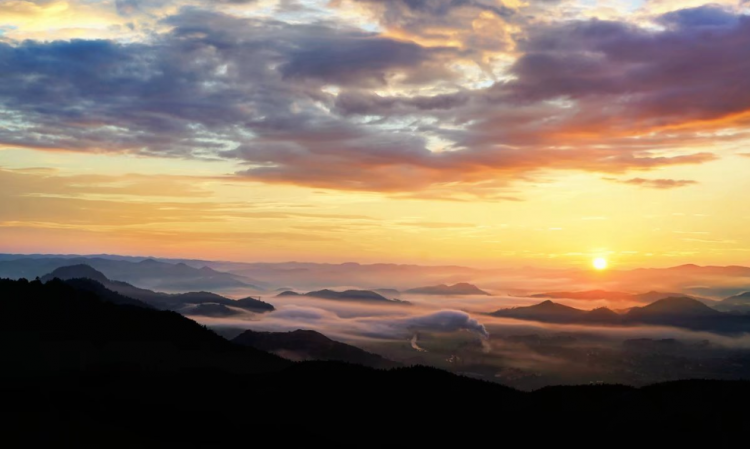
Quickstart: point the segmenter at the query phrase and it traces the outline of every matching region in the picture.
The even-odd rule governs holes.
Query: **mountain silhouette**
[[[147,288],[173,292],[181,292],[199,290],[247,289],[262,291],[262,289],[250,283],[241,276],[214,270],[208,267],[195,268],[184,263],[175,264],[148,259],[138,261],[96,257],[27,257],[0,261],[0,277],[32,279],[43,276],[59,268],[80,265],[87,265],[102,273],[109,279],[115,279]]]
[[[139,288],[127,283],[108,279],[104,274],[85,264],[61,267],[46,275],[40,279],[44,282],[57,278],[66,281],[77,279],[87,279],[99,282],[105,289],[149,305],[158,309],[169,310],[196,315],[207,313],[211,316],[216,316],[217,313],[227,316],[241,312],[232,312],[231,308],[239,308],[258,313],[268,312],[275,310],[272,305],[251,297],[238,300],[233,300],[211,292],[193,292],[174,294],[165,293]],[[196,307],[202,304],[209,304],[222,305],[222,308],[214,307]]]
[[[553,386],[528,393],[431,368],[415,367],[380,370],[339,362],[291,362],[258,349],[236,345],[177,313],[109,303],[91,291],[81,290],[55,278],[49,282],[0,280],[0,345],[4,363],[0,375],[3,417],[0,423],[4,443],[10,447],[95,447],[122,448],[141,447],[236,448],[248,442],[336,447],[413,447],[478,446],[487,443],[488,432],[502,422],[506,432],[489,436],[510,444],[558,444],[562,435],[572,435],[582,445],[599,445],[616,435],[618,443],[633,445],[648,441],[652,444],[670,446],[740,447],[746,439],[746,424],[750,418],[750,383],[739,381],[678,381],[637,388],[620,385]]]
[[[335,300],[361,302],[370,302],[388,304],[399,304],[406,305],[411,303],[395,299],[389,299],[375,292],[368,290],[356,290],[336,291],[328,289],[313,291],[301,294],[293,291],[284,291],[275,296],[281,298],[285,297],[306,296],[324,299]]]
[[[492,316],[554,322],[572,322],[580,320],[586,313],[586,311],[567,306],[548,300],[536,305],[499,310],[491,314]]]
[[[722,313],[692,298],[686,297],[668,297],[670,298],[661,299],[643,307],[632,308],[627,314],[628,318],[641,320],[655,318],[660,319],[664,317],[715,317],[722,316]]]
[[[488,314],[492,316],[561,324],[583,324],[638,325],[645,324],[671,326],[722,333],[750,332],[750,317],[724,313],[714,309],[695,299],[688,297],[673,297],[658,300],[646,306],[632,308],[623,314],[619,314],[607,308],[600,308],[589,311],[578,309],[553,302],[549,300],[531,306],[502,309]]]
[[[720,304],[726,306],[731,306],[750,307],[750,292],[745,292],[743,293],[726,298],[721,301],[720,300]]]
[[[19,375],[33,375],[37,372],[99,372],[106,370],[125,368],[161,372],[175,372],[187,369],[213,368],[249,372],[283,368],[287,362],[272,355],[256,350],[239,348],[202,326],[174,312],[109,302],[100,289],[78,288],[82,282],[100,285],[97,281],[77,279],[70,283],[56,279],[47,282],[0,280],[0,341],[15,341],[16,351],[3,351],[4,361],[10,365],[5,371],[12,370]]]
[[[567,299],[586,300],[630,301],[648,304],[659,300],[671,297],[688,297],[699,300],[705,303],[713,303],[714,301],[690,296],[679,293],[667,292],[651,291],[643,293],[632,293],[601,290],[586,290],[588,291],[549,292],[531,295],[530,297],[537,298]]]
[[[351,363],[376,368],[392,368],[399,365],[376,354],[370,353],[354,346],[335,341],[318,332],[310,330],[298,330],[290,332],[260,332],[249,330],[244,332],[232,340],[234,343],[270,352],[294,361],[317,360],[337,361]]]
[[[471,284],[467,283],[456,283],[458,284],[450,285],[442,284],[438,285],[414,288],[407,290],[405,293],[431,295],[453,295],[457,296],[462,295],[481,295],[490,296],[490,293],[486,292]]]
[[[58,278],[63,280],[76,279],[88,279],[96,281],[102,284],[110,283],[110,281],[104,274],[88,265],[84,264],[77,264],[75,265],[65,266],[56,269],[52,272],[40,278],[42,282],[47,282],[53,279]]]

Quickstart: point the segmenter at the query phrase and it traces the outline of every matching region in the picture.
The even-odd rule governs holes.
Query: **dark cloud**
[[[338,189],[376,191],[411,197],[455,199],[457,193],[496,198],[517,198],[504,191],[513,181],[534,179],[540,171],[577,170],[614,174],[650,170],[665,166],[706,163],[716,158],[711,152],[688,149],[741,136],[750,116],[750,19],[711,6],[663,15],[663,31],[592,19],[531,26],[517,48],[521,55],[511,68],[512,79],[474,90],[454,84],[453,61],[473,56],[464,50],[439,46],[429,47],[327,22],[292,24],[273,20],[243,19],[189,8],[163,22],[172,30],[143,43],[75,40],[71,41],[0,43],[0,121],[0,143],[10,146],[72,151],[125,152],[162,156],[234,160],[243,165],[236,176],[254,180]],[[425,16],[453,18],[453,12],[487,6],[479,2],[400,2],[384,3]],[[736,127],[733,135],[712,136],[711,130]],[[139,5],[125,0],[121,7]]]
[[[415,44],[371,36],[344,36],[329,33],[329,36],[320,36],[290,51],[288,62],[281,66],[281,72],[284,78],[290,80],[299,80],[314,79],[324,83],[330,83],[340,85],[367,84],[385,86],[388,82],[388,77],[398,73],[412,75],[414,68],[422,72],[424,64],[435,58],[440,49],[422,47]],[[430,73],[430,78],[445,77],[450,73],[437,65],[438,71]],[[444,49],[447,56],[455,56],[454,52]],[[420,80],[425,82],[425,77],[421,75]]]
[[[668,13],[662,20],[670,25],[666,31],[655,31],[621,23],[600,21],[569,22],[533,30],[521,46],[524,56],[517,61],[512,70],[517,78],[508,88],[508,95],[518,102],[534,102],[558,99],[576,100],[580,109],[599,117],[594,123],[605,126],[604,130],[621,129],[657,130],[694,121],[718,120],[750,110],[750,78],[745,76],[750,69],[750,17],[732,15],[722,9],[710,7]],[[586,114],[576,114],[579,118],[592,119]]]

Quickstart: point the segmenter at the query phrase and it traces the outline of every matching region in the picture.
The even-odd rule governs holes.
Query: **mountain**
[[[626,315],[629,319],[645,320],[681,317],[715,317],[722,316],[722,313],[692,298],[686,297],[671,297],[662,299],[643,307],[632,308]]]
[[[490,293],[486,292],[471,284],[467,283],[456,283],[458,284],[450,285],[442,284],[438,285],[414,288],[406,291],[405,293],[431,295],[453,295],[457,296],[462,295],[483,295],[490,296]]]
[[[673,297],[687,297],[695,299],[708,305],[715,305],[715,301],[708,299],[685,295],[680,293],[668,292],[651,291],[643,293],[631,293],[601,290],[586,290],[588,291],[567,292],[563,291],[559,292],[550,292],[531,295],[530,297],[537,298],[567,299],[582,300],[598,300],[621,301],[627,301],[650,304],[661,299]]]
[[[583,321],[591,323],[600,324],[619,324],[622,320],[622,316],[616,312],[606,307],[600,307],[592,310],[588,312],[582,317]]]
[[[587,312],[571,307],[567,306],[548,300],[536,305],[506,309],[501,309],[490,314],[493,316],[529,320],[548,322],[560,322],[560,323],[580,321]]]
[[[669,326],[731,334],[750,332],[750,316],[728,314],[714,309],[693,298],[685,297],[672,297],[663,299],[643,307],[633,307],[621,314],[615,312],[607,308],[600,308],[589,311],[582,310],[556,303],[549,300],[532,306],[503,309],[490,313],[491,316],[564,324],[601,324],[634,326],[644,324]]]
[[[313,291],[302,294],[291,291],[285,291],[275,296],[278,297],[285,297],[306,296],[324,299],[333,300],[380,303],[385,304],[397,304],[406,305],[411,303],[395,299],[389,299],[375,292],[367,290],[355,290],[337,291],[325,289],[323,290]]]
[[[705,303],[705,302],[709,300],[704,300],[691,296],[685,295],[681,293],[669,292],[650,291],[645,293],[635,294],[631,296],[634,301],[648,304],[664,299],[672,297],[687,297],[695,299]]]
[[[750,291],[749,291],[723,299],[719,304],[725,305],[750,307]]]
[[[96,281],[104,289],[149,305],[158,309],[176,311],[181,313],[197,315],[207,313],[211,316],[221,313],[225,316],[241,313],[235,310],[233,314],[230,308],[239,308],[258,313],[266,312],[275,310],[272,305],[251,297],[238,300],[234,300],[209,292],[193,292],[174,294],[165,293],[139,288],[124,282],[111,280],[102,273],[85,264],[61,267],[40,278],[44,283],[56,278],[66,281],[85,279]],[[201,304],[213,304],[222,305],[224,308],[210,307],[195,307]],[[109,296],[109,292],[102,295]]]
[[[259,443],[371,448],[388,446],[411,447],[479,446],[486,443],[487,434],[475,429],[491,429],[500,421],[508,431],[502,435],[505,444],[525,444],[533,434],[535,443],[552,445],[586,422],[586,431],[574,432],[577,441],[587,447],[617,437],[619,444],[638,445],[644,441],[669,446],[741,447],[746,439],[746,424],[750,419],[750,382],[689,380],[657,384],[639,388],[620,385],[558,386],[527,392],[422,366],[381,370],[337,362],[291,362],[259,350],[234,344],[177,313],[107,303],[90,291],[81,291],[62,281],[36,282],[0,280],[0,352],[3,356],[0,384],[3,441],[7,447],[96,447],[121,448],[144,447],[234,448],[246,445],[249,437]],[[420,406],[396,419],[394,414],[405,399]],[[491,413],[483,412],[492,403]]]
[[[320,333],[310,330],[298,330],[290,332],[259,332],[248,330],[233,339],[234,343],[266,351],[294,361],[315,360],[337,361],[356,364],[376,368],[392,368],[399,365],[382,357],[365,351],[354,346],[335,341]]]
[[[616,292],[601,290],[588,290],[590,291],[568,292],[550,292],[531,295],[531,297],[538,298],[566,299],[589,300],[628,300],[632,299],[633,295],[622,292]]]
[[[77,264],[58,268],[51,272],[41,277],[41,281],[45,283],[56,278],[63,280],[76,279],[88,279],[96,281],[102,284],[106,284],[110,281],[104,274],[88,265],[84,264]]]
[[[124,367],[155,372],[177,372],[188,369],[218,368],[250,372],[283,368],[288,363],[267,353],[234,345],[202,326],[174,312],[112,303],[100,296],[101,292],[79,287],[79,282],[70,283],[57,279],[46,282],[2,279],[0,283],[0,344],[6,366],[4,370],[29,375],[41,372],[96,372]],[[100,285],[97,281],[82,280]],[[8,350],[11,343],[15,350]]]
[[[399,290],[390,288],[382,288],[373,290],[375,292],[383,296],[387,297],[396,298],[400,297],[401,293]]]
[[[248,289],[262,292],[261,288],[247,282],[245,278],[233,274],[217,271],[209,267],[195,268],[183,263],[172,264],[151,259],[136,261],[94,257],[45,257],[39,258],[28,257],[0,261],[0,277],[33,279],[44,275],[62,267],[81,265],[86,265],[102,273],[109,279],[115,279],[152,289],[179,292],[200,290]]]
[[[302,296],[301,294],[291,290],[285,290],[275,296],[277,297],[289,297]]]

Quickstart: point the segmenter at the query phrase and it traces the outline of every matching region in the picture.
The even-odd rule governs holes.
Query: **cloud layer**
[[[241,17],[230,12],[253,2],[222,2],[223,13],[202,4],[159,2],[158,26],[145,38],[132,41],[84,39],[43,41],[0,40],[0,144],[4,146],[59,151],[136,153],[147,156],[235,161],[237,179],[345,190],[383,192],[395,196],[454,199],[470,197],[516,198],[508,189],[516,182],[540,179],[546,173],[571,170],[619,175],[716,160],[715,145],[745,139],[750,110],[750,18],[734,9],[712,5],[672,11],[638,24],[624,21],[531,19],[528,12],[488,0],[388,1],[333,2],[361,7],[378,19],[380,30],[368,30],[321,15],[307,20],[283,20],[267,16]],[[638,175],[628,177],[627,184],[664,188],[692,184],[692,180],[649,180]],[[145,2],[116,1],[116,12],[123,17],[158,13],[145,10]],[[288,1],[283,14],[295,14]]]

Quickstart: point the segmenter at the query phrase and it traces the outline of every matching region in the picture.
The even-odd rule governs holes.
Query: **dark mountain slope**
[[[627,317],[630,319],[642,320],[661,319],[667,316],[672,317],[718,317],[724,314],[694,299],[686,297],[671,297],[656,301],[646,306],[634,308],[627,313]]]
[[[270,352],[291,360],[300,361],[308,360],[337,361],[351,363],[376,368],[392,368],[399,365],[376,354],[370,353],[354,346],[335,341],[320,333],[310,330],[298,330],[291,332],[258,332],[249,330],[244,332],[232,340],[234,343]]]
[[[80,282],[69,284],[59,280],[53,280],[46,283],[21,281],[0,280],[0,349],[4,355],[4,371],[29,374],[37,372],[90,372],[123,368],[151,371],[172,371],[186,369],[212,368],[251,372],[282,367],[287,363],[267,353],[234,345],[198,324],[174,312],[155,310],[127,305],[118,305],[101,299],[96,291],[87,287],[83,289],[75,288]]]
[[[196,290],[214,290],[246,288],[262,291],[259,287],[249,284],[243,277],[228,273],[217,271],[207,267],[195,268],[182,263],[174,264],[147,259],[141,261],[119,260],[97,257],[27,257],[16,259],[0,261],[0,277],[33,279],[42,276],[59,268],[78,265],[87,265],[102,273],[107,277],[149,288],[177,292]]]
[[[211,307],[205,308],[195,307],[204,304],[224,305],[224,316],[232,315],[230,307],[240,308],[259,313],[275,310],[272,305],[253,298],[245,298],[237,301],[209,292],[193,292],[174,294],[165,293],[139,288],[127,283],[108,279],[104,274],[85,264],[69,266],[59,268],[41,278],[43,282],[56,278],[61,280],[82,279],[88,279],[95,280],[108,290],[118,293],[123,296],[137,300],[159,309],[176,311],[187,314],[202,315],[202,311],[211,310]],[[208,314],[215,317],[215,311],[220,308],[213,307],[214,312]]]
[[[332,362],[290,363],[253,349],[237,347],[178,314],[101,302],[90,292],[81,292],[62,282],[0,281],[0,342],[4,364],[0,380],[0,431],[7,447],[210,448],[234,448],[249,444],[319,444],[328,447],[457,447],[486,445],[488,440],[510,444],[559,444],[562,438],[587,446],[617,439],[618,444],[675,447],[739,447],[746,442],[746,424],[750,418],[750,386],[749,382],[689,381],[655,385],[639,389],[621,386],[550,387],[529,394],[433,369],[417,367],[385,371]]]
[[[406,305],[411,304],[407,301],[403,301],[395,299],[389,299],[375,292],[368,290],[356,290],[336,291],[328,289],[313,291],[302,294],[291,291],[284,291],[275,296],[283,298],[284,297],[306,296],[324,299],[333,300],[361,302],[369,302],[385,304],[395,304]]]
[[[582,319],[586,312],[578,309],[560,304],[548,300],[538,304],[526,307],[521,307],[498,310],[490,315],[502,317],[552,322],[575,322]]]

